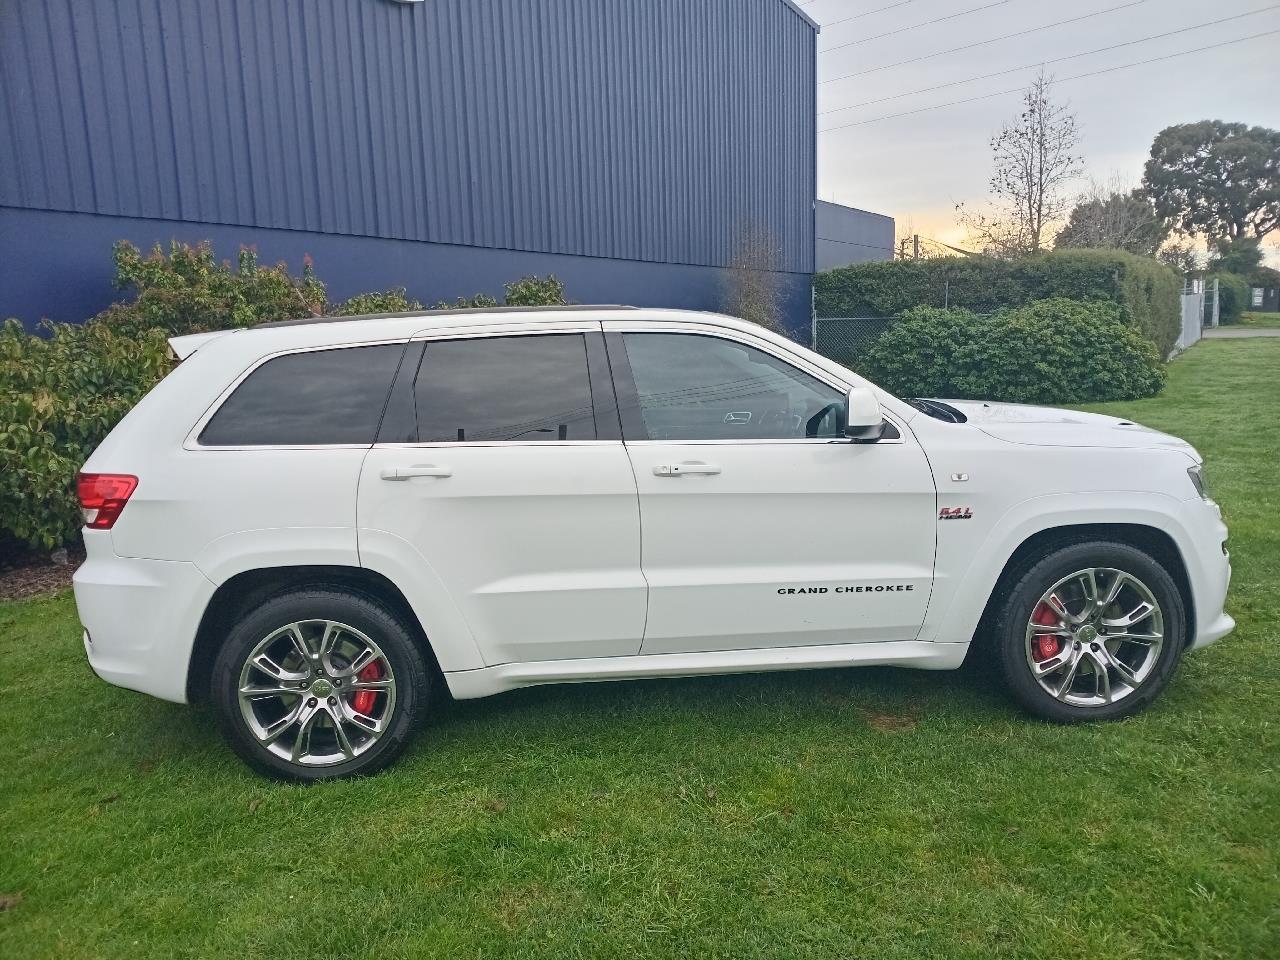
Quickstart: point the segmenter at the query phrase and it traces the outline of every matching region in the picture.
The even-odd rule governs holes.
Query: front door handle
[[[430,464],[422,464],[405,467],[384,468],[380,474],[381,479],[391,481],[403,481],[420,477],[446,478],[451,476],[452,472],[449,468]]]
[[[664,464],[653,466],[654,476],[667,477],[679,476],[688,474],[711,475],[721,474],[721,468],[713,464],[702,462],[689,461],[673,464]]]

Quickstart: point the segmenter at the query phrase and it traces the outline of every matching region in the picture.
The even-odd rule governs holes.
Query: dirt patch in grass
[[[862,711],[869,726],[880,732],[887,733],[903,732],[914,728],[918,721],[914,716],[885,714],[868,711]]]
[[[82,548],[65,551],[65,563],[62,553],[55,556],[49,553],[33,554],[19,554],[0,560],[0,601],[18,600],[56,592],[69,588],[74,571],[84,559],[84,552]]]

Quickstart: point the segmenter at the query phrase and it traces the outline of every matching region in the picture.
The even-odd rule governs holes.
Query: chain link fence
[[[824,356],[844,362],[856,360],[886,331],[893,321],[893,317],[829,317],[815,319],[813,325],[814,350]]]

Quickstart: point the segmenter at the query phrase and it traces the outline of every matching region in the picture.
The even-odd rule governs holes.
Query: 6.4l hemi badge
[[[972,515],[971,507],[965,506],[958,506],[956,507],[941,507],[939,514],[939,519],[944,520],[971,519]]]

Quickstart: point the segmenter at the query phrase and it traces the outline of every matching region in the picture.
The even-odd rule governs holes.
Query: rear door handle
[[[654,476],[667,477],[679,476],[689,474],[716,475],[721,473],[721,468],[713,464],[701,462],[683,462],[674,464],[664,464],[653,466]]]
[[[403,467],[384,468],[380,474],[381,479],[391,481],[403,481],[420,477],[449,478],[453,472],[448,468],[430,464],[422,464]]]

